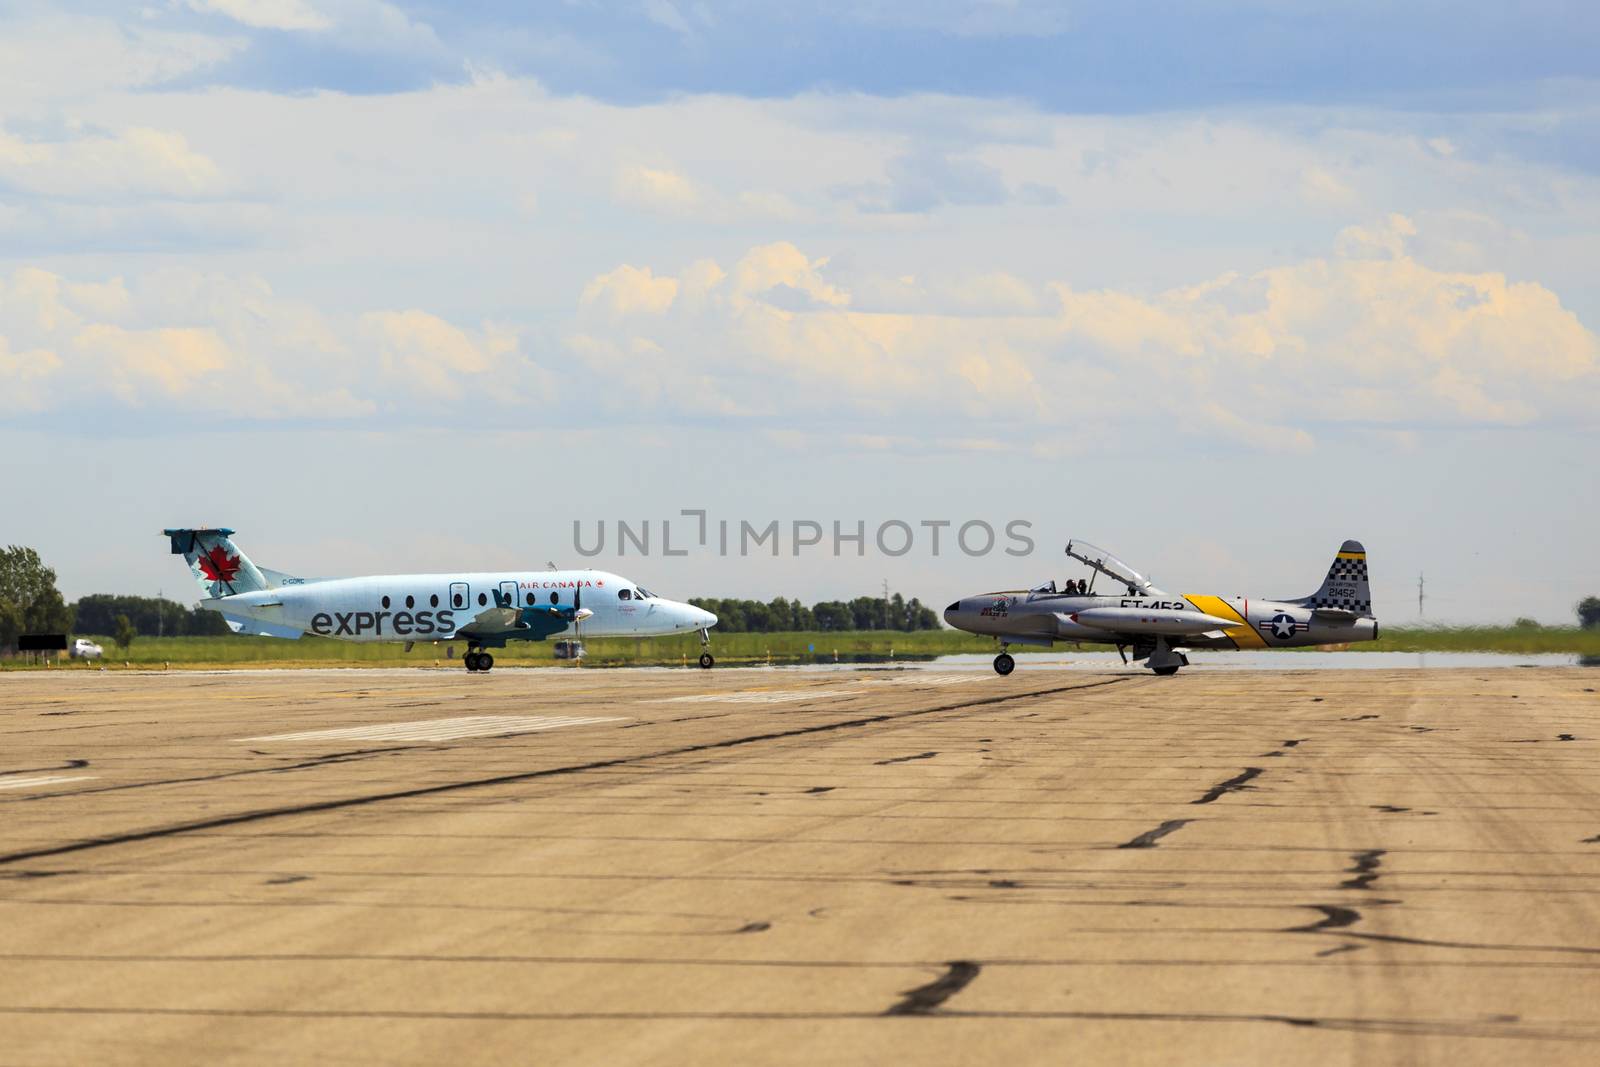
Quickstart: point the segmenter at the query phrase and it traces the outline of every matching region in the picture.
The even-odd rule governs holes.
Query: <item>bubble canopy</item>
[[[1075,540],[1068,543],[1065,551],[1067,555],[1079,560],[1097,571],[1126,586],[1130,595],[1146,595],[1160,592],[1149,579],[1111,553],[1086,542]]]

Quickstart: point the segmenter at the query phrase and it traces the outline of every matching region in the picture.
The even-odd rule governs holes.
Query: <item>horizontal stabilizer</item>
[[[289,639],[299,639],[304,632],[297,626],[272,623],[246,617],[224,613],[223,617],[232,630],[239,634]]]

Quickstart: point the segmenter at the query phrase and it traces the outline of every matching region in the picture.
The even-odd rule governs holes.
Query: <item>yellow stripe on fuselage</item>
[[[1185,594],[1185,598],[1202,613],[1225,619],[1239,619],[1239,624],[1223,628],[1223,632],[1234,641],[1238,648],[1263,648],[1268,647],[1263,637],[1233,605],[1218,596]]]

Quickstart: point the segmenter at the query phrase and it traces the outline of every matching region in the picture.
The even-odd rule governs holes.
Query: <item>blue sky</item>
[[[1275,595],[1307,592],[1345,536],[1367,541],[1385,614],[1413,618],[1416,574],[1424,569],[1439,618],[1565,617],[1580,593],[1600,591],[1592,544],[1600,497],[1592,464],[1600,389],[1600,115],[1593,4],[1217,3],[691,3],[406,5],[370,0],[176,0],[135,11],[112,5],[0,4],[0,463],[29,496],[0,522],[0,539],[39,546],[70,593],[183,589],[154,532],[175,523],[228,523],[259,562],[308,574],[572,562],[572,520],[667,518],[686,507],[749,520],[1029,519],[1041,544],[1032,560],[906,557],[605,560],[664,593],[814,597],[892,586],[930,600],[1051,575],[1068,536],[1104,542],[1175,587]]]

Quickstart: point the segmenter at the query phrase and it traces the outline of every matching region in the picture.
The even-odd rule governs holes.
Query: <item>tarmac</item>
[[[0,674],[0,1063],[815,1063],[1594,1064],[1600,1055],[1600,671],[1578,668],[1254,672],[1030,670],[1025,659],[1014,675],[926,670],[362,670],[140,673],[82,670]]]

